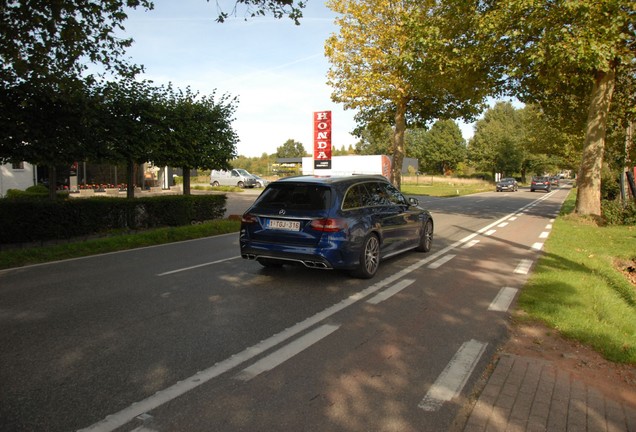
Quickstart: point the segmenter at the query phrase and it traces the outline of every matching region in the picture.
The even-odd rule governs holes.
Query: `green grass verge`
[[[530,319],[538,320],[557,330],[564,336],[590,346],[609,360],[623,363],[636,364],[636,289],[617,267],[617,260],[629,261],[636,259],[636,226],[612,226],[600,227],[586,218],[577,217],[571,213],[574,206],[575,194],[573,190],[564,204],[561,215],[555,222],[550,236],[544,246],[544,251],[519,298],[518,307]]]
[[[486,182],[482,183],[454,183],[451,182],[447,183],[411,184],[401,184],[401,191],[406,195],[423,195],[441,197],[446,197],[463,196],[483,192],[494,191],[495,186]]]
[[[38,247],[30,247],[0,251],[0,269],[4,269],[58,260],[80,257],[141,247],[168,243],[211,236],[233,232],[237,232],[240,228],[240,221],[223,219],[206,222],[201,224],[179,227],[170,227],[132,233],[112,233],[106,237]]]

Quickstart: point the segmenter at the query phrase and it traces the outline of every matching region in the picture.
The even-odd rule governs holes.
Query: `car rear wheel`
[[[380,245],[378,237],[374,234],[369,234],[365,239],[360,254],[360,258],[358,266],[352,273],[353,276],[366,279],[372,278],[376,273],[378,269],[380,261]]]
[[[212,184],[213,187],[217,187],[219,186],[219,182],[218,181],[214,181]]]
[[[421,235],[419,244],[416,250],[422,252],[429,252],[432,246],[433,234],[433,224],[431,220],[428,220],[424,227]]]

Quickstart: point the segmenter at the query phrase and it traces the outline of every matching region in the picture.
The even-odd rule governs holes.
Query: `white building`
[[[36,184],[35,175],[35,167],[32,165],[25,162],[0,165],[0,198],[5,197],[8,190],[13,189],[26,190],[27,188]]]

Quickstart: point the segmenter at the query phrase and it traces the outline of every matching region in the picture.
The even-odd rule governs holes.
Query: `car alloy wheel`
[[[380,245],[378,237],[374,234],[369,234],[365,239],[361,252],[360,261],[358,267],[353,273],[356,277],[368,279],[374,276],[379,266],[380,258]]]
[[[425,225],[423,229],[419,244],[416,251],[424,252],[429,252],[432,246],[433,234],[433,224],[431,220],[428,220]]]

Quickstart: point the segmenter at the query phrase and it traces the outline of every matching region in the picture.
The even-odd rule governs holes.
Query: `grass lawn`
[[[422,176],[418,179],[411,177],[405,177],[401,185],[401,191],[406,195],[423,195],[441,197],[463,196],[481,192],[494,191],[495,187],[494,183],[480,180],[439,177]]]
[[[573,190],[565,203],[560,217],[555,220],[552,232],[544,247],[544,252],[521,294],[518,303],[518,308],[525,312],[528,318],[538,320],[559,331],[563,336],[586,344],[610,360],[623,363],[636,364],[636,287],[621,270],[626,268],[636,260],[636,226],[614,226],[600,227],[585,218],[578,217],[572,214],[575,197]]]

